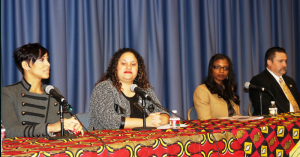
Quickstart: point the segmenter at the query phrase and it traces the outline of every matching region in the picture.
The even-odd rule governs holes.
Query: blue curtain
[[[171,110],[176,109],[180,115],[186,117],[188,109],[193,106],[193,93],[196,87],[204,82],[207,73],[209,59],[216,53],[226,54],[232,59],[241,102],[241,113],[247,116],[247,108],[250,102],[248,93],[244,88],[244,83],[249,81],[254,76],[264,70],[264,55],[267,49],[273,46],[281,46],[287,50],[288,62],[288,75],[295,79],[300,90],[300,75],[299,71],[300,63],[300,0],[255,0],[249,1],[239,0],[121,0],[28,0],[24,1],[18,0],[1,0],[1,87],[20,81],[22,76],[14,64],[13,57],[13,50],[23,44],[39,42],[50,51],[51,73],[49,83],[59,88],[61,92],[67,99],[77,113],[89,111],[89,101],[94,85],[105,71],[112,56],[119,48],[128,47],[135,49],[143,56],[151,85],[154,87],[154,91],[164,106]]]

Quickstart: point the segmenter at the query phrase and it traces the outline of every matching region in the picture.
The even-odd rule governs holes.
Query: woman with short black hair
[[[50,74],[49,51],[37,43],[23,45],[14,51],[14,59],[16,65],[23,75],[23,77],[21,81],[11,85],[1,88],[1,116],[2,122],[6,130],[6,137],[42,137],[53,136],[53,133],[61,131],[60,116],[58,113],[59,109],[58,102],[51,96],[45,93],[46,85],[42,83],[42,79],[48,79]],[[65,114],[65,117],[69,117],[64,119],[64,129],[83,133],[82,127],[77,120],[70,116],[70,114]],[[57,88],[54,89],[59,92]]]

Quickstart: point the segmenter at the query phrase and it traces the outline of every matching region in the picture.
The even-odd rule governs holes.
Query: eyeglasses
[[[229,67],[222,67],[218,65],[216,66],[211,66],[215,69],[220,70],[223,68],[224,71],[228,71],[229,69]]]

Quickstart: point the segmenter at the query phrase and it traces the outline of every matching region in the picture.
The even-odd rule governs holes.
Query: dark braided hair
[[[113,55],[111,59],[108,67],[105,74],[103,74],[101,78],[96,84],[96,85],[101,82],[110,79],[113,83],[113,84],[121,94],[122,90],[121,92],[122,83],[119,80],[118,76],[117,75],[117,66],[119,62],[120,57],[126,52],[130,52],[133,53],[136,58],[138,62],[138,72],[136,78],[135,78],[133,83],[142,88],[146,90],[148,88],[152,88],[153,90],[153,87],[151,87],[149,82],[147,76],[145,68],[144,60],[143,59],[139,53],[133,49],[129,48],[124,48],[120,49]]]
[[[230,100],[232,100],[235,104],[239,105],[240,103],[239,97],[236,93],[236,88],[237,90],[235,79],[235,74],[233,70],[233,65],[229,57],[225,55],[221,54],[215,54],[210,60],[208,70],[208,75],[206,81],[204,82],[208,89],[212,94],[216,94],[220,97],[221,97],[228,103],[230,103],[229,99]],[[228,78],[224,80],[223,79],[223,84],[225,87],[225,89],[224,90],[218,86],[221,86],[215,82],[212,72],[213,64],[216,61],[220,59],[226,59],[229,64],[229,69]]]

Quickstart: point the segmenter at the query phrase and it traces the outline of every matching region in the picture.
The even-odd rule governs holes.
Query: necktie
[[[280,81],[280,85],[287,97],[289,101],[292,105],[294,109],[294,112],[298,112],[299,110],[299,109],[298,105],[289,89],[286,84],[280,76],[279,83]]]

